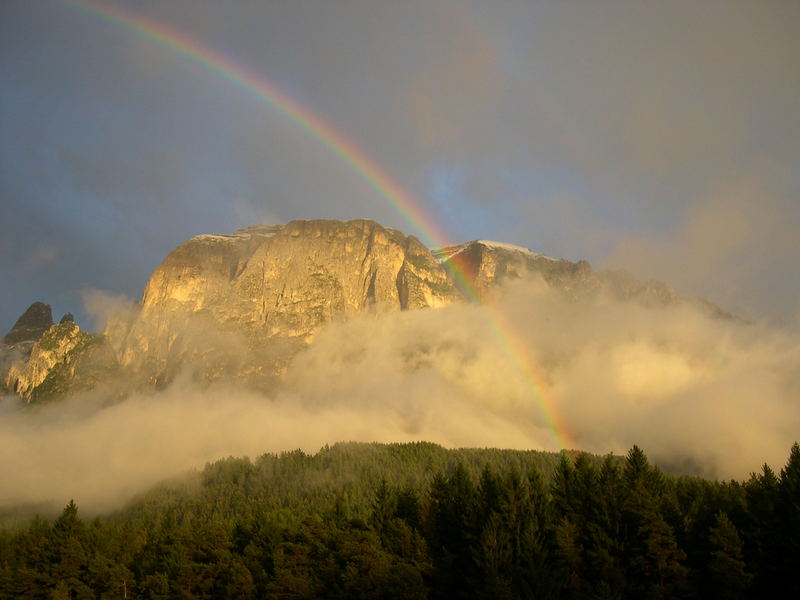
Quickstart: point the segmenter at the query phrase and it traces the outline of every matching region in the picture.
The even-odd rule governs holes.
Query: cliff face
[[[144,370],[166,376],[182,362],[222,363],[214,357],[220,346],[226,347],[223,370],[260,375],[280,369],[282,357],[310,341],[320,328],[337,318],[347,318],[365,310],[399,310],[444,306],[460,296],[435,258],[417,239],[368,220],[348,221],[293,221],[284,226],[253,227],[230,235],[197,235],[174,250],[153,273],[146,286],[139,312],[128,322],[113,321],[106,332],[124,367]]]

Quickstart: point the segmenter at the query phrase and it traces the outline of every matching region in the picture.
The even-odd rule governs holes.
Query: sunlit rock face
[[[108,369],[116,365],[112,354],[103,346],[103,336],[84,332],[74,322],[67,320],[51,326],[34,344],[27,360],[17,360],[10,365],[6,374],[4,383],[7,389],[27,401],[52,399],[78,387],[90,388],[108,373]]]
[[[169,254],[148,280],[138,312],[126,323],[112,320],[106,332],[124,367],[142,369],[168,379],[180,365],[190,362],[217,365],[213,368],[242,375],[260,376],[279,372],[294,350],[307,344],[324,325],[336,319],[350,317],[365,310],[400,310],[444,306],[460,296],[436,258],[415,238],[368,220],[347,221],[314,220],[291,222],[284,226],[255,226],[230,235],[201,235],[191,238]]]
[[[52,332],[48,331],[33,347],[29,359],[25,362],[17,362],[11,365],[6,378],[6,387],[22,397],[29,398],[32,391],[44,381],[49,373],[56,364],[63,362],[68,354],[78,344],[80,331],[75,323],[53,326]]]

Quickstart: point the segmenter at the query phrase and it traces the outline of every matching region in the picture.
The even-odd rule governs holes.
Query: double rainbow
[[[365,182],[403,218],[429,247],[447,246],[446,238],[436,224],[423,210],[417,201],[399,185],[369,156],[351,140],[319,116],[287,95],[260,75],[233,62],[197,41],[167,26],[136,14],[120,6],[103,3],[93,0],[58,0],[63,4],[85,14],[121,28],[185,57],[224,80],[242,89],[289,120],[322,145]],[[487,303],[486,307],[496,339],[506,349],[508,357],[523,376],[534,400],[538,401],[539,407],[558,448],[574,448],[575,444],[550,394],[548,385],[503,312]],[[462,290],[474,299],[479,297],[465,269],[458,266],[457,261],[449,261],[451,275]]]

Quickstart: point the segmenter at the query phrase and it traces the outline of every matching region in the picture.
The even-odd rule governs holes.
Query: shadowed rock
[[[561,291],[566,299],[590,299],[602,294],[619,301],[629,301],[651,307],[671,307],[686,303],[694,306],[706,314],[717,318],[736,319],[736,317],[705,300],[681,297],[671,285],[658,281],[642,281],[624,270],[593,270],[586,260],[574,262],[537,253],[526,248],[505,243],[485,240],[476,240],[469,242],[433,250],[433,254],[449,272],[457,272],[466,280],[470,288],[469,292],[480,300],[484,300],[505,283],[511,280],[539,277],[553,289]]]
[[[52,311],[50,305],[39,302],[33,302],[28,308],[18,319],[13,327],[3,338],[3,342],[7,345],[13,345],[25,342],[35,342],[40,339],[45,332],[53,325]]]

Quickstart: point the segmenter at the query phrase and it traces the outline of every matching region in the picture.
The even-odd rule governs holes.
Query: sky
[[[129,0],[108,3],[170,28],[264,80],[338,130],[396,182],[451,242],[493,238],[572,260],[587,259],[596,268],[627,268],[643,279],[667,280],[685,295],[702,296],[750,320],[797,326],[800,321],[800,38],[800,3],[793,1],[612,1],[292,0]],[[345,162],[268,103],[173,50],[61,0],[1,0],[0,5],[0,130],[0,329],[6,332],[31,301],[50,302],[56,319],[69,310],[91,329],[83,300],[95,290],[138,299],[150,273],[171,249],[196,233],[229,233],[254,223],[280,223],[299,218],[371,218],[410,234],[425,236]]]

